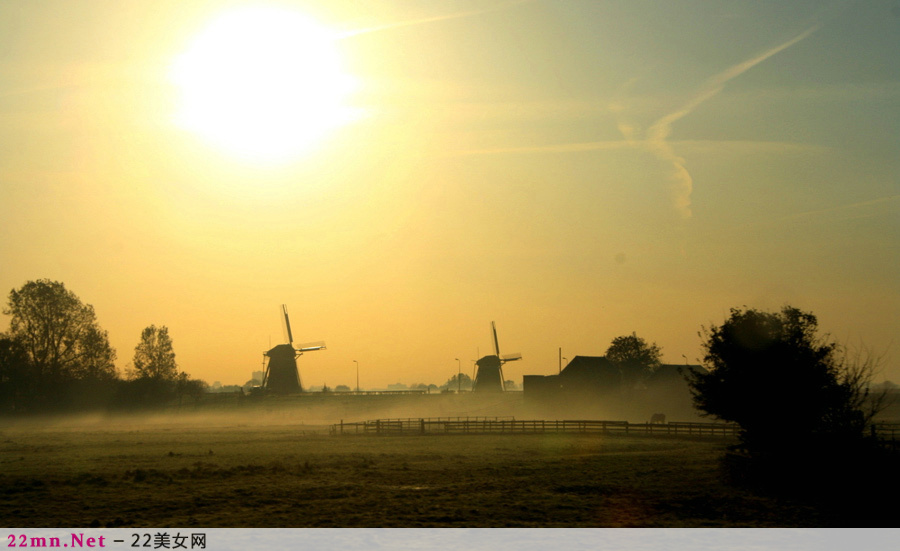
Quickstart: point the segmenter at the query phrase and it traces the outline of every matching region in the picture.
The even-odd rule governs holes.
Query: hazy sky
[[[900,379],[900,2],[629,1],[442,1],[315,2],[3,0],[0,14],[0,292],[41,277],[61,281],[96,310],[125,370],[145,325],[168,325],[180,368],[211,383],[242,384],[261,366],[262,352],[283,339],[278,309],[287,303],[296,342],[324,340],[329,349],[304,355],[299,364],[304,385],[354,385],[357,359],[362,387],[443,382],[491,350],[490,321],[497,321],[502,353],[522,352],[524,360],[506,365],[506,377],[557,372],[559,346],[564,356],[601,355],[614,337],[633,332],[660,345],[667,363],[694,362],[700,354],[700,328],[723,322],[732,306],[777,310],[786,304],[813,312],[836,340],[888,354],[884,379]]]

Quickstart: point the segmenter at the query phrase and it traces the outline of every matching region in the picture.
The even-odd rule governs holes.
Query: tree
[[[22,401],[28,399],[32,393],[28,359],[26,352],[20,341],[0,335],[0,409],[7,410],[18,410],[22,405]]]
[[[93,307],[85,304],[72,292],[66,289],[63,283],[43,279],[28,282],[19,289],[10,291],[8,306],[2,313],[11,316],[9,336],[21,344],[29,361],[36,384],[42,387],[57,386],[68,380],[89,378],[106,379],[115,379],[115,351],[109,344],[107,332],[99,327]]]
[[[766,491],[808,500],[835,516],[843,526],[884,522],[883,495],[893,495],[900,485],[890,476],[897,464],[897,453],[879,445],[875,437],[866,434],[867,423],[877,411],[877,400],[872,401],[868,390],[878,359],[868,355],[856,357],[818,333],[817,318],[810,313],[788,306],[776,313],[734,308],[724,324],[703,330],[706,372],[691,370],[687,375],[695,406],[705,414],[740,425],[741,448],[726,455],[725,468],[732,479]],[[862,477],[879,480],[879,484],[860,484]]]
[[[134,369],[133,377],[137,379],[144,378],[160,381],[171,382],[177,381],[178,374],[173,345],[166,326],[157,327],[152,325],[145,328],[142,332],[140,342],[136,347],[133,361]]]
[[[186,396],[198,402],[206,391],[207,385],[204,381],[191,379],[187,373],[178,371],[172,340],[166,326],[151,325],[142,330],[140,343],[136,346],[133,361],[133,368],[128,374],[131,380],[123,385],[123,393],[129,406],[157,406],[177,399],[180,406]]]
[[[437,388],[454,391],[458,390],[471,390],[473,386],[473,379],[465,373],[458,373],[449,378],[445,383]]]
[[[191,379],[187,373],[182,372],[178,374],[176,382],[176,393],[179,399],[180,406],[185,396],[191,398],[195,404],[199,402],[208,390],[208,386],[204,381],[197,379]]]
[[[648,344],[644,339],[632,334],[614,338],[605,354],[607,359],[618,367],[622,378],[623,389],[628,393],[640,382],[661,364],[661,348],[654,343]]]
[[[846,449],[864,438],[866,424],[870,417],[860,409],[868,396],[868,375],[872,366],[848,361],[838,345],[817,334],[817,318],[812,314],[787,306],[777,313],[762,312],[751,309],[732,309],[730,316],[722,325],[705,330],[704,361],[707,372],[692,371],[687,375],[695,406],[705,414],[736,423],[741,426],[741,442],[751,455],[772,454],[803,456],[823,451],[823,447]]]

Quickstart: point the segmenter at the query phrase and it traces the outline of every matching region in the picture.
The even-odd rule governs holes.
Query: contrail
[[[703,87],[685,104],[679,109],[660,118],[648,128],[641,139],[640,130],[623,119],[618,121],[617,126],[625,141],[618,142],[610,141],[588,142],[534,146],[455,151],[450,155],[469,155],[515,153],[553,152],[558,153],[627,148],[643,148],[652,152],[659,159],[670,164],[671,168],[670,178],[672,197],[676,209],[683,218],[691,218],[690,199],[693,187],[693,180],[685,165],[685,160],[676,153],[667,139],[670,134],[673,123],[693,112],[700,105],[721,92],[726,83],[773,56],[805,39],[818,30],[821,25],[815,25],[789,40],[746,60],[732,66],[708,79]],[[611,112],[618,113],[625,109],[622,101],[614,100],[609,107]],[[626,89],[635,83],[633,79],[624,85]],[[458,17],[464,14],[456,14],[448,17]],[[466,16],[474,12],[466,12]]]
[[[900,201],[900,195],[891,195],[874,199],[819,209],[801,212],[767,220],[758,220],[725,228],[728,231],[744,232],[764,227],[772,227],[778,224],[789,222],[795,222],[818,218],[824,215],[858,211],[864,211],[851,219],[870,218],[878,215],[877,211],[866,213],[864,209],[881,205],[897,205]]]
[[[518,0],[516,1],[508,2],[488,8],[472,10],[437,16],[415,19],[359,29],[352,30],[337,34],[336,39],[342,39],[364,34],[389,30],[405,27],[447,20],[474,16],[506,9],[515,6],[535,1],[533,0]]]
[[[883,204],[896,202],[900,199],[900,195],[891,195],[870,200],[847,204],[837,206],[828,208],[802,212],[778,219],[784,221],[800,219],[808,217],[853,210]]]
[[[646,132],[645,144],[661,160],[671,163],[672,169],[672,194],[676,209],[685,218],[691,218],[690,199],[693,187],[692,177],[685,167],[685,160],[676,154],[666,139],[671,132],[671,127],[674,122],[690,114],[700,105],[721,92],[726,83],[773,56],[803,40],[819,29],[820,25],[815,25],[791,39],[727,69],[710,78],[697,94],[680,109],[666,115],[651,125]],[[623,136],[628,140],[628,136],[623,132]]]
[[[680,109],[661,118],[648,128],[647,140],[664,140],[670,132],[671,124],[690,113],[701,104],[719,93],[727,82],[733,79],[762,62],[784,50],[803,40],[819,29],[819,24],[812,27],[795,37],[752,58],[737,64],[714,76],[707,81],[706,86],[699,91],[691,100]]]

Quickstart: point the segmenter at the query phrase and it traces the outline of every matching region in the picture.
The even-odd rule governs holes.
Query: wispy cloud
[[[900,206],[900,195],[891,195],[873,199],[843,204],[825,208],[805,211],[768,219],[759,219],[725,228],[721,231],[744,233],[751,231],[757,231],[763,228],[782,228],[784,224],[809,222],[833,224],[837,221],[857,220],[882,216],[891,216],[896,217],[896,211]]]
[[[671,140],[667,142],[670,146],[704,154],[730,154],[753,155],[757,154],[776,155],[812,155],[821,154],[831,149],[823,146],[781,141],[721,140]],[[476,149],[466,149],[449,151],[443,154],[450,157],[457,156],[504,154],[575,153],[589,151],[632,149],[651,150],[646,141],[633,139],[613,140],[552,144],[528,146],[492,147]]]
[[[721,140],[669,140],[670,145],[696,152],[707,154],[778,154],[811,155],[825,153],[831,149],[824,146],[781,141]],[[574,153],[588,151],[626,149],[648,149],[645,140],[610,140],[539,145],[529,146],[493,147],[477,149],[447,151],[446,156],[542,153]]]
[[[632,148],[635,146],[627,141],[616,140],[611,141],[602,141],[571,143],[555,144],[531,146],[503,147],[476,149],[450,151],[445,155],[449,156],[485,155],[500,154],[551,153],[568,153],[588,151],[621,149]]]
[[[516,0],[481,9],[469,10],[442,15],[414,19],[389,23],[380,25],[347,31],[338,34],[336,38],[340,39],[347,38],[359,35],[392,30],[406,27],[448,20],[475,16],[487,13],[503,10],[523,4],[533,2],[536,0]]]
[[[779,220],[784,221],[797,220],[812,217],[818,217],[822,215],[839,213],[859,210],[881,205],[896,204],[900,204],[900,195],[891,195],[870,200],[840,205],[833,207],[802,212],[785,217]],[[863,217],[873,216],[877,213],[869,212],[859,216]]]
[[[742,62],[732,66],[710,78],[700,90],[681,108],[664,116],[651,125],[647,130],[644,143],[659,159],[671,165],[670,185],[675,208],[683,218],[691,218],[691,196],[693,189],[693,178],[685,166],[685,160],[676,153],[667,139],[675,122],[690,114],[703,103],[720,93],[726,83],[782,51],[805,39],[820,28],[816,25],[808,29],[791,39]],[[630,139],[629,133],[623,130],[623,137]]]
[[[661,117],[642,132],[640,127],[627,120],[623,115],[627,108],[626,96],[636,80],[627,81],[616,98],[606,106],[618,118],[616,125],[624,140],[614,140],[513,147],[501,147],[463,150],[448,152],[448,156],[504,154],[541,153],[573,153],[595,150],[607,150],[632,148],[647,150],[669,166],[669,185],[675,209],[684,219],[691,218],[691,196],[693,189],[693,179],[686,167],[686,160],[676,152],[673,146],[679,144],[687,146],[711,148],[725,147],[733,149],[773,152],[821,152],[821,148],[783,142],[731,141],[692,141],[674,142],[669,140],[673,124],[690,114],[705,102],[719,94],[728,82],[779,53],[804,40],[821,27],[817,24],[790,39],[726,69],[708,79],[680,108]]]

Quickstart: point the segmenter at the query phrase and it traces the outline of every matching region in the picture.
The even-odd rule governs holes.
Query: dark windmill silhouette
[[[519,360],[523,357],[520,353],[500,355],[496,327],[495,322],[491,322],[492,335],[495,354],[482,357],[476,363],[477,367],[477,371],[473,387],[473,392],[500,392],[504,391],[504,379],[502,369],[502,365],[507,362]]]
[[[278,345],[264,353],[268,360],[262,384],[263,388],[274,393],[283,394],[298,393],[303,391],[300,380],[296,359],[305,352],[325,349],[325,342],[309,343],[294,349],[292,333],[286,306],[282,304],[282,308],[288,343]]]

